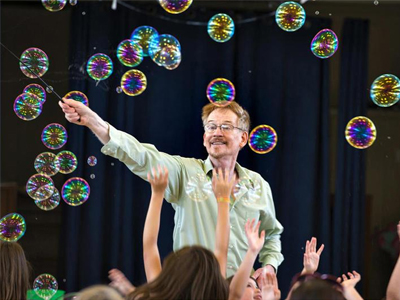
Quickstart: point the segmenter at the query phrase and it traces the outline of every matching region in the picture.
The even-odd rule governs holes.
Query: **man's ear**
[[[247,144],[248,138],[248,132],[244,131],[242,133],[240,145],[241,149]]]

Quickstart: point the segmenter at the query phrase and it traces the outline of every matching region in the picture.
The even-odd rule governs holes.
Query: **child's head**
[[[0,299],[5,300],[26,299],[27,290],[29,289],[29,269],[23,249],[17,242],[6,242],[0,241]]]
[[[262,298],[261,291],[255,278],[254,278],[250,276],[245,290],[241,299],[242,300],[261,300]]]
[[[77,300],[123,300],[123,297],[114,289],[106,285],[95,285],[90,287],[86,288],[80,292],[77,298]]]
[[[152,282],[146,284],[136,289],[133,293],[129,295],[128,299],[157,299],[161,298],[166,299],[228,299],[228,285],[221,274],[218,262],[214,254],[210,251],[200,246],[190,246],[181,249],[168,255],[164,262],[162,271],[158,277]]]

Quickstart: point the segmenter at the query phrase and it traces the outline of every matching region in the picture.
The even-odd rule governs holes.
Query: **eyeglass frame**
[[[226,123],[219,125],[211,122],[206,124],[203,127],[205,131],[205,132],[209,133],[213,133],[219,128],[220,128],[221,132],[228,133],[232,131],[233,131],[233,129],[237,129],[241,131],[245,131],[244,129],[234,126],[231,124]],[[217,127],[213,130],[209,130],[205,128],[209,125],[214,125]],[[226,130],[226,129],[224,130],[222,126],[230,126],[228,127],[232,129],[230,129]]]

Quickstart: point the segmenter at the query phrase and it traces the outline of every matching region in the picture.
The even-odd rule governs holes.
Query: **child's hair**
[[[77,298],[77,300],[123,300],[123,297],[114,289],[106,285],[95,285],[87,288],[86,288],[80,292]]]
[[[29,265],[26,259],[25,254],[21,246],[15,242],[6,242],[0,241],[0,299],[5,300],[11,300],[20,299],[25,300],[27,295],[27,291],[30,285],[29,280]]]
[[[153,281],[138,287],[135,291],[128,295],[126,299],[167,299],[171,300],[178,299],[188,300],[219,299],[228,299],[229,290],[228,284],[222,276],[218,262],[214,254],[210,251],[200,246],[188,246],[168,255],[163,264],[163,268],[159,276]]]
[[[334,284],[334,282],[329,281],[319,278],[312,278],[312,280],[303,281],[294,285],[292,290],[288,299],[294,300],[328,299],[333,300],[345,300],[342,291],[339,284]]]

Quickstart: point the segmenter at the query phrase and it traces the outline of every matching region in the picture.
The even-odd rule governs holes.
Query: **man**
[[[222,168],[231,175],[236,174],[237,182],[236,188],[230,200],[230,220],[231,228],[227,264],[227,277],[233,275],[238,268],[247,250],[247,240],[245,235],[244,226],[247,220],[254,218],[261,221],[260,231],[264,229],[266,233],[264,246],[260,253],[260,261],[264,267],[256,271],[254,276],[258,277],[261,273],[275,273],[282,260],[280,237],[284,227],[276,220],[274,206],[270,186],[259,174],[242,167],[236,162],[239,151],[247,144],[250,121],[248,113],[240,105],[233,101],[227,106],[222,108],[209,104],[203,107],[202,118],[205,131],[203,138],[203,143],[209,155],[205,161],[198,159],[175,156],[160,152],[152,145],[141,143],[132,136],[116,129],[102,119],[93,111],[81,103],[70,99],[63,99],[65,103],[59,102],[68,121],[80,125],[87,126],[99,139],[104,145],[101,151],[105,154],[119,159],[135,174],[146,180],[148,172],[155,166],[160,164],[166,166],[169,172],[168,186],[165,195],[165,199],[172,204],[175,211],[175,226],[173,235],[174,251],[186,245],[198,244],[210,249],[214,249],[216,223],[217,219],[217,203],[211,189],[212,168]]]

